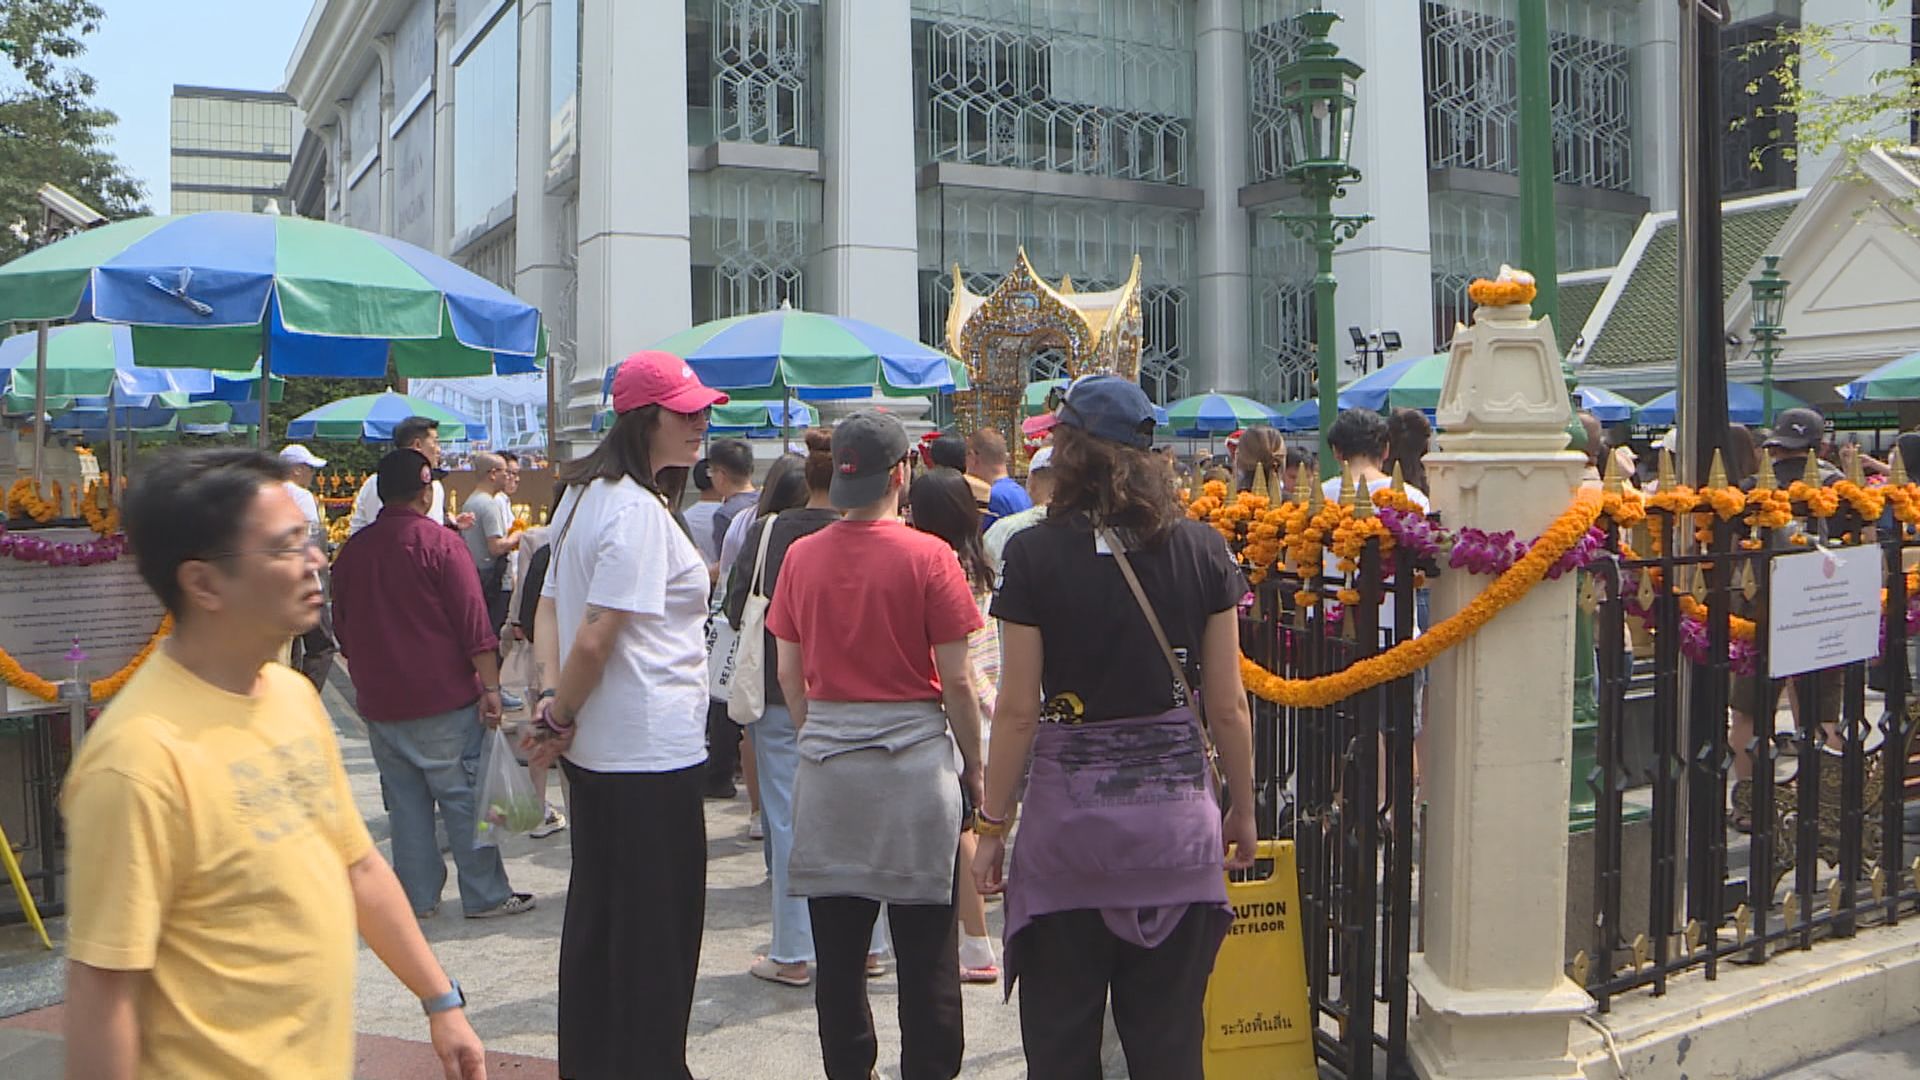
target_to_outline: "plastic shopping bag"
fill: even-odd
[[[501,837],[509,833],[524,833],[538,827],[545,819],[545,805],[538,796],[526,771],[516,760],[503,731],[496,729],[492,732],[483,766],[482,782],[476,806],[475,847],[498,846]]]

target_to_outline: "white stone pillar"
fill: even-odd
[[[564,301],[568,271],[562,262],[562,254],[571,254],[579,238],[559,235],[563,199],[547,194],[547,173],[551,150],[551,0],[523,0],[520,12],[519,42],[517,194],[514,291],[520,298],[540,308],[547,326],[555,324],[557,307]],[[554,406],[547,421],[557,433],[560,428],[568,388],[556,384]],[[548,377],[559,378],[557,370]]]
[[[820,140],[824,181],[821,246],[809,265],[808,308],[860,319],[915,339],[919,338],[917,226],[911,22],[910,6],[901,0],[827,0],[823,5],[823,52],[818,83],[822,91]]]
[[[1672,3],[1657,3],[1640,7],[1638,23],[1642,30],[1641,39],[1633,54],[1633,156],[1636,190],[1649,199],[1651,211],[1672,211],[1678,204],[1680,147],[1679,47],[1678,43],[1680,7]]]
[[[571,391],[596,398],[605,367],[688,326],[691,318],[690,241],[684,4],[638,4],[627,0],[587,0],[582,25],[582,88],[579,117],[578,362]]]
[[[377,225],[368,226],[385,235],[393,235],[395,231],[395,202],[392,130],[395,106],[394,35],[390,33],[377,36],[373,44],[380,71],[377,109],[378,123],[376,137],[379,148],[379,161],[377,181],[379,185],[379,215]]]
[[[1376,220],[1336,251],[1338,325],[1327,328],[1347,350],[1347,327],[1360,326],[1366,333],[1394,329],[1402,335],[1401,359],[1433,352],[1432,263],[1424,126],[1426,111],[1421,27],[1418,0],[1376,0],[1337,5],[1342,18],[1331,34],[1343,54],[1362,65],[1351,162],[1364,176],[1334,208],[1344,214],[1370,213]]]
[[[453,51],[457,21],[457,0],[440,0],[435,21],[436,57],[434,84],[434,150],[433,251],[444,256],[451,253],[454,216],[454,174],[455,168]]]
[[[1422,783],[1428,800],[1421,907],[1426,951],[1412,958],[1409,981],[1420,1002],[1409,1038],[1416,1068],[1424,1080],[1573,1079],[1581,1075],[1569,1052],[1571,1022],[1592,1006],[1587,994],[1563,974],[1576,579],[1569,575],[1539,585],[1433,664]],[[1580,481],[1585,457],[1565,450],[1570,409],[1559,376],[1559,359],[1550,328],[1519,309],[1479,310],[1474,328],[1457,336],[1438,414],[1441,450],[1426,457],[1432,500],[1451,528],[1474,527],[1536,537],[1565,509]],[[1433,586],[1434,619],[1452,616],[1489,584],[1485,577],[1447,572]]]
[[[1833,48],[1833,57],[1827,60],[1811,52],[1802,52],[1800,79],[1822,97],[1864,96],[1875,92],[1881,84],[1874,77],[1879,72],[1906,68],[1913,63],[1909,47],[1911,20],[1881,11],[1880,6],[1867,0],[1802,0],[1801,25],[1835,27],[1842,39],[1870,37],[1866,28],[1888,22],[1897,29],[1893,41],[1854,45],[1850,40]],[[1833,145],[1816,152],[1802,151],[1797,160],[1797,187],[1810,187],[1822,177],[1830,166],[1846,154],[1843,146]],[[1885,133],[1883,118],[1852,128],[1847,134]]]
[[[1207,194],[1199,222],[1195,283],[1197,320],[1188,366],[1190,391],[1244,392],[1254,384],[1251,328],[1250,219],[1239,203],[1239,192],[1248,180],[1248,100],[1245,35],[1242,0],[1199,0],[1195,7],[1196,97],[1193,183]]]

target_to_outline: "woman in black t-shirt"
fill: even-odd
[[[974,869],[982,893],[1007,892],[1004,967],[1009,990],[1020,979],[1023,1041],[1030,1075],[1071,1080],[1099,1077],[1102,1017],[1109,994],[1132,1076],[1202,1080],[1203,998],[1216,953],[1230,921],[1222,870],[1249,867],[1254,857],[1250,714],[1240,677],[1237,609],[1247,587],[1218,534],[1181,514],[1164,460],[1151,453],[1152,410],[1140,387],[1114,376],[1092,376],[1074,383],[1055,428],[1053,466],[1056,485],[1046,522],[1012,538],[992,613],[1002,624],[1003,662]],[[1235,807],[1223,823],[1211,785],[1205,742],[1187,687],[1200,692]],[[1016,790],[1031,750],[1032,760],[1019,845],[1003,878],[1004,838],[1016,814]],[[1167,657],[1120,567],[1122,555],[1132,567],[1175,655]]]

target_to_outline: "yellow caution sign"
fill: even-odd
[[[1305,974],[1303,938],[1299,920],[1295,849],[1292,841],[1262,841],[1257,858],[1271,862],[1271,875],[1261,880],[1228,883],[1228,898],[1236,919],[1218,954],[1205,999],[1205,1075],[1208,1080],[1316,1080],[1318,1075],[1312,1038],[1313,1022]]]

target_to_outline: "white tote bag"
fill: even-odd
[[[738,637],[722,613],[715,612],[709,616],[706,627],[706,639],[710,700],[724,702],[728,700],[735,665]]]
[[[744,725],[754,723],[763,716],[766,704],[765,683],[765,617],[770,600],[763,594],[764,574],[770,540],[776,518],[769,517],[762,525],[762,534],[742,615],[728,696],[728,715],[734,722]]]

